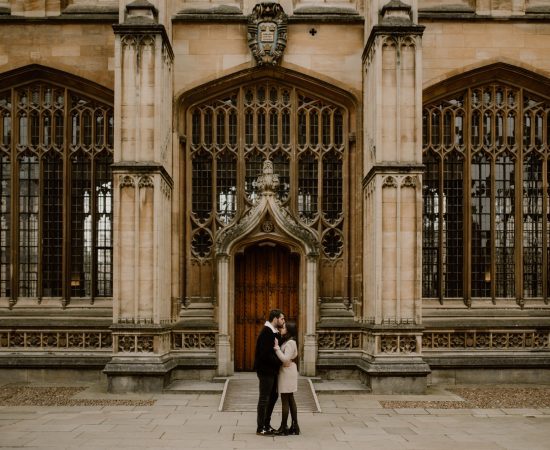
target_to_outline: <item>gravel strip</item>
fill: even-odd
[[[86,389],[86,387],[40,387],[18,386],[4,386],[0,388],[0,406],[151,406],[155,404],[155,400],[132,400],[98,399],[72,399],[73,396]]]
[[[465,401],[380,401],[381,406],[386,409],[417,408],[454,409],[483,409],[506,408],[543,408],[550,407],[550,388],[532,387],[471,387],[466,388],[448,388],[447,390],[461,397]]]

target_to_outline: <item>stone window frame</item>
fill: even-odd
[[[0,94],[7,94],[11,104],[11,126],[9,139],[5,139],[3,129],[5,124],[0,124],[2,139],[0,151],[12,163],[10,169],[11,197],[6,208],[10,216],[8,237],[10,244],[1,263],[10,275],[3,283],[2,297],[8,298],[10,307],[16,305],[19,299],[27,297],[38,304],[45,298],[58,299],[63,307],[74,301],[85,304],[93,304],[96,298],[112,299],[113,245],[112,172],[114,133],[114,122],[113,91],[86,79],[50,67],[34,64],[0,74]],[[111,224],[110,240],[108,230],[104,230],[105,237],[100,238],[101,231],[98,195],[90,197],[88,206],[92,225],[88,285],[87,291],[79,295],[75,289],[74,265],[85,265],[84,256],[75,255],[72,231],[73,181],[71,165],[77,155],[85,158],[90,177],[90,190],[102,188],[97,184],[111,182],[111,206],[109,214],[107,204],[108,192],[104,193],[105,213],[100,216],[110,216]],[[38,218],[33,240],[37,241],[36,264],[36,288],[23,290],[21,279],[20,212],[23,193],[19,176],[21,159],[28,158],[37,168],[37,203],[33,214]],[[22,110],[19,100],[22,91],[33,92],[34,88],[39,97],[38,104],[28,106],[36,112],[38,128],[35,142],[24,143],[20,138],[17,118]],[[57,224],[47,236],[45,226],[48,208],[45,178],[45,171],[52,170],[47,162],[51,159],[58,161],[57,178],[54,176],[52,189],[57,190],[58,211]],[[53,255],[43,255],[44,240],[58,234],[54,261],[49,260]],[[62,96],[62,104],[46,103],[45,96],[50,88]],[[46,116],[57,113],[60,120],[51,123],[52,137],[46,137]],[[102,277],[98,276],[99,265],[97,255],[98,250],[104,252],[107,257],[103,266]],[[44,282],[47,277],[53,278],[54,290],[44,289]],[[73,115],[80,125],[72,137],[72,119]],[[59,136],[55,136],[57,123],[60,127]],[[30,140],[34,139],[33,130],[29,130]],[[88,117],[88,125],[83,123],[84,116]],[[4,115],[8,112],[6,106],[1,110]],[[101,131],[96,126],[96,119],[100,123]],[[84,133],[84,126],[89,127],[89,132]]]
[[[346,153],[342,167],[343,177],[343,199],[342,203],[343,217],[339,220],[335,220],[333,211],[326,217],[315,216],[312,223],[308,223],[308,219],[299,215],[297,209],[297,198],[289,200],[283,192],[281,199],[283,205],[292,211],[292,215],[304,225],[312,228],[318,236],[322,255],[320,263],[343,275],[342,280],[349,280],[348,273],[356,263],[358,254],[351,241],[356,238],[350,229],[350,223],[356,211],[350,211],[350,200],[361,181],[351,164],[355,160],[357,115],[360,111],[359,103],[353,93],[309,76],[297,73],[289,69],[272,67],[248,69],[199,86],[182,94],[179,98],[178,126],[181,144],[180,169],[182,174],[181,189],[182,195],[179,201],[182,225],[180,225],[185,238],[182,242],[181,291],[182,298],[198,298],[216,303],[215,293],[202,283],[201,294],[189,291],[190,282],[186,268],[192,266],[209,266],[214,265],[216,232],[211,229],[214,222],[219,221],[215,216],[202,220],[208,230],[201,230],[202,234],[196,242],[201,245],[207,242],[212,248],[211,252],[201,252],[202,255],[193,254],[191,249],[193,232],[191,223],[192,187],[192,166],[189,155],[193,139],[193,107],[213,99],[240,92],[247,87],[264,83],[272,83],[280,87],[289,89],[296,98],[301,93],[332,104],[342,109],[342,135],[338,136]],[[243,192],[239,192],[239,210],[227,227],[241,219],[252,205],[244,194],[244,185]],[[246,147],[244,108],[239,110],[239,134],[242,138],[236,147]],[[353,289],[349,281],[342,281],[344,297],[350,296]],[[243,162],[239,153],[237,159],[239,174],[238,188],[241,189],[241,178],[245,172],[240,166]],[[334,245],[329,248],[327,244],[337,238],[341,238],[342,251],[336,251]],[[265,119],[266,127],[266,141],[269,147],[271,137],[269,130],[270,120],[269,116]],[[285,143],[281,142],[272,153],[277,155],[284,154]],[[319,166],[319,192],[322,193],[321,183],[323,176],[329,175]],[[289,176],[291,183],[298,183],[295,179],[298,168],[296,159],[296,167]],[[307,145],[298,151],[296,155],[306,154],[310,150]],[[298,103],[293,97],[291,107],[294,114]],[[320,145],[326,138],[321,131],[319,135]],[[299,144],[294,142],[287,147],[299,148]],[[323,245],[327,246],[329,254],[325,254],[322,249]],[[319,194],[319,207],[323,204],[322,195]],[[215,281],[215,275],[207,268],[205,273],[210,273]],[[290,126],[294,129],[299,124],[291,122]],[[253,138],[255,146],[258,137],[255,133]],[[254,152],[246,149],[247,155]],[[214,135],[211,142],[216,145]],[[318,121],[324,120],[322,114]],[[213,211],[217,208],[212,204]],[[278,171],[277,164],[274,171]]]
[[[550,256],[548,252],[550,224],[550,79],[525,69],[504,63],[494,63],[450,78],[425,89],[423,103],[423,162],[428,170],[424,173],[423,254],[423,299],[428,300],[433,299],[442,304],[461,299],[469,307],[476,301],[490,300],[493,304],[515,300],[521,308],[528,302],[548,302],[550,286],[548,282]],[[463,180],[470,180],[462,183],[463,208],[461,241],[463,250],[462,264],[458,263],[456,272],[460,272],[461,286],[449,295],[445,296],[445,256],[443,207],[436,211],[438,227],[433,231],[437,242],[434,247],[427,237],[429,217],[429,199],[426,195],[430,185],[435,183],[437,192],[441,195],[445,189],[443,185],[445,165],[439,163],[443,159],[454,158],[455,162],[463,160]],[[525,268],[528,263],[523,251],[524,197],[524,179],[525,161],[533,155],[541,159],[542,182],[541,241],[540,248],[542,263],[540,288],[537,295],[526,295]],[[491,226],[488,232],[491,242],[484,279],[489,284],[482,296],[473,287],[475,275],[472,259],[474,255],[472,214],[475,205],[472,199],[472,171],[475,166],[472,162],[475,155],[486,157],[490,166],[491,182],[488,199],[491,205],[488,216]],[[497,210],[496,177],[502,170],[495,170],[498,158],[504,165],[503,155],[509,155],[513,168],[514,195],[512,199],[512,212],[515,225],[511,249],[514,253],[505,270],[507,276],[512,280],[503,292],[493,280],[503,273],[496,257],[496,223],[499,216]],[[488,120],[491,124],[490,144],[483,144],[481,132],[478,144],[471,137],[475,126],[474,113],[479,110],[480,120],[484,121],[484,109],[491,112],[499,111],[516,114],[514,126],[515,142],[497,143],[498,133],[496,116]],[[484,108],[485,98],[480,98],[476,107],[472,98],[474,92],[484,93],[487,87],[495,93],[500,89],[512,92],[518,96],[514,107],[507,111],[506,98],[501,106],[495,107],[496,98],[492,98],[491,104]],[[535,126],[527,127],[527,116],[533,121],[538,114],[541,118],[541,142],[537,143]],[[440,111],[440,123],[435,125],[440,135],[433,141],[434,119],[429,115],[436,110]],[[464,133],[461,140],[457,138],[455,119],[461,115]],[[448,112],[452,124],[449,137],[445,131],[444,116]],[[430,274],[435,275],[430,284],[428,267],[433,269]],[[528,104],[524,104],[528,98],[533,100]],[[437,176],[432,172],[437,168]]]

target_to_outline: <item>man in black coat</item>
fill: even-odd
[[[272,435],[275,430],[271,427],[270,422],[273,409],[278,397],[277,386],[278,373],[281,365],[281,362],[275,352],[274,347],[276,337],[280,343],[281,339],[279,329],[284,326],[285,320],[284,314],[279,310],[272,310],[269,314],[269,320],[265,324],[257,339],[255,352],[254,369],[256,370],[259,381],[259,397],[257,409],[257,435]]]

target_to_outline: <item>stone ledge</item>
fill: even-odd
[[[111,358],[111,350],[102,352],[105,354],[91,355],[90,352],[83,352],[79,354],[75,351],[59,354],[51,353],[47,355],[39,354],[35,352],[27,354],[23,352],[14,353],[6,352],[0,352],[0,368],[10,368],[57,369],[78,369],[82,368],[87,369],[92,368],[103,369]]]
[[[504,368],[509,369],[527,369],[550,368],[550,352],[546,351],[525,353],[515,352],[513,353],[509,351],[504,354],[495,355],[494,352],[486,352],[482,355],[461,355],[456,352],[450,352],[445,355],[437,354],[433,351],[424,351],[423,358],[428,364],[430,368],[437,369],[465,368],[490,369]]]

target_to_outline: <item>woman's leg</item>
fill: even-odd
[[[298,425],[297,416],[297,408],[293,393],[289,393],[289,400],[288,398],[290,413],[291,413],[292,423],[288,433],[291,435],[299,435],[300,433],[300,429]]]
[[[293,423],[297,423],[297,406],[294,397],[293,393],[289,393],[291,394],[286,394],[289,396],[288,401],[291,417]]]
[[[287,427],[289,411],[289,398],[293,395],[290,393],[282,393],[281,395],[282,409],[282,414],[281,429],[286,429]]]

